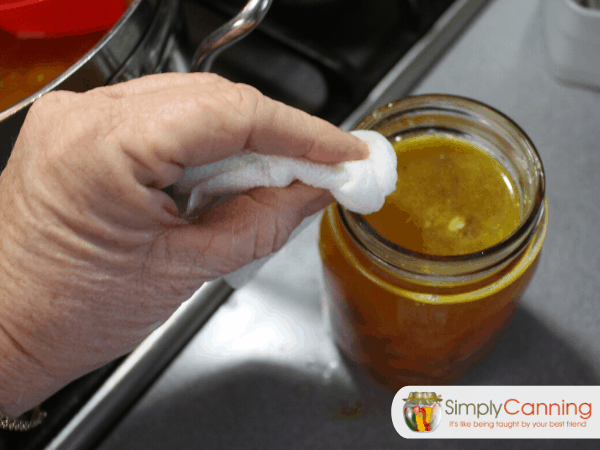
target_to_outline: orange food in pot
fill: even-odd
[[[22,39],[0,29],[0,92],[0,112],[9,108],[34,93],[53,80],[65,71],[98,43],[106,32],[102,31],[79,36],[72,36],[57,38],[33,39]]]

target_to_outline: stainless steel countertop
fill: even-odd
[[[401,438],[393,428],[390,417],[392,394],[382,390],[342,360],[321,320],[319,279],[320,269],[316,244],[317,220],[261,269],[253,280],[234,293],[99,447],[103,450],[187,448],[224,449],[451,448],[463,448],[465,441],[411,441]],[[544,47],[542,1],[494,0],[415,89],[415,93],[439,92],[467,96],[492,105],[518,122],[537,146],[546,170],[550,225],[538,270],[503,340],[478,367],[461,382],[467,385],[600,385],[600,276],[600,240],[597,235],[600,213],[600,92],[561,84],[549,75]],[[571,441],[486,441],[468,441],[473,448],[573,448]],[[597,442],[578,441],[577,448],[597,448]],[[381,105],[397,97],[392,88],[381,100]]]

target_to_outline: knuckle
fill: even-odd
[[[252,86],[242,83],[236,83],[234,85],[242,97],[247,98],[258,99],[262,97],[262,93],[256,88]]]
[[[232,84],[231,88],[226,91],[225,97],[230,105],[237,110],[243,113],[250,111],[253,115],[263,97],[263,95],[254,87],[244,84]]]
[[[248,222],[246,232],[254,234],[252,259],[259,259],[279,250],[287,241],[295,225],[284,215],[278,213],[278,198],[268,190],[260,192],[263,195],[255,195],[251,197],[256,205],[257,209],[254,222]]]
[[[34,104],[42,104],[46,107],[49,105],[53,105],[61,107],[72,100],[73,93],[68,91],[62,91],[51,91],[45,94],[37,100]]]
[[[26,125],[34,121],[36,128],[44,127],[48,120],[53,120],[57,115],[60,110],[61,94],[58,92],[49,92],[33,102],[26,117]]]
[[[282,219],[277,221],[276,226],[276,231],[274,237],[273,236],[272,252],[276,252],[280,250],[285,244],[288,240],[294,228],[288,221]]]
[[[216,84],[223,83],[227,84],[231,83],[230,81],[217,74],[208,72],[201,73],[195,73],[183,75],[189,77],[190,75],[199,86],[204,87],[208,83]]]
[[[60,118],[65,111],[70,111],[77,102],[77,94],[66,91],[52,91],[45,94],[34,102],[31,107],[30,111],[33,116],[45,119],[46,120],[51,119],[55,120]]]

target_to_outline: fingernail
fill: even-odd
[[[354,136],[354,137],[361,144],[355,149],[350,152],[351,158],[349,161],[356,161],[363,160],[368,158],[370,154],[370,150],[369,146],[366,142],[359,138]]]

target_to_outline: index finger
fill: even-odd
[[[246,85],[236,84],[214,75],[198,74],[180,74],[176,81],[169,81],[169,86],[158,90],[151,89],[147,81],[140,93],[131,88],[128,95],[114,100],[121,111],[118,115],[124,119],[115,130],[123,148],[155,173],[159,185],[168,185],[175,182],[173,170],[161,171],[160,166],[165,163],[179,166],[198,166],[221,160],[247,149],[264,154],[306,158],[316,162],[330,164],[367,158],[369,151],[367,145],[361,140],[325,121],[266,97],[257,90]],[[201,84],[194,77],[204,77]]]
[[[248,137],[246,147],[252,150],[263,154],[298,157],[304,157],[313,161],[328,164],[333,164],[348,161],[365,159],[369,154],[368,146],[364,141],[332,125],[324,120],[288,106],[264,96],[258,99],[256,110]]]

